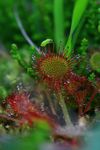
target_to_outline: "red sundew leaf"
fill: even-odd
[[[83,90],[84,88],[85,90],[85,84],[87,81],[87,80],[83,75],[82,77],[72,72],[70,72],[68,76],[68,80],[66,81],[64,86],[66,91],[71,95],[76,95],[74,94],[79,93],[79,91]]]
[[[85,89],[85,91],[81,91],[75,94],[77,95],[75,97],[77,98],[75,99],[78,106],[79,111],[79,115],[82,115],[83,114],[84,104],[87,93]]]
[[[91,97],[90,98],[89,102],[87,104],[83,113],[86,113],[90,108],[92,102],[97,93],[97,91],[95,89]]]
[[[67,58],[65,58],[63,54],[59,54],[51,53],[51,52],[44,55],[39,58],[41,59],[37,59],[37,63],[36,68],[37,71],[39,76],[42,80],[50,89],[58,92],[61,91],[62,88],[67,77],[67,75],[72,68],[73,61],[71,59]]]
[[[95,90],[95,88],[90,84],[92,83],[87,82],[87,84],[86,84],[84,89],[76,93],[76,101],[79,106],[79,113],[80,115],[84,115],[88,110],[89,112],[89,110],[91,106],[91,104],[97,92],[97,90]],[[90,99],[87,103],[87,96],[91,97],[90,98]]]
[[[88,79],[86,77],[77,75],[75,73],[71,72],[69,74],[69,78],[65,85],[65,88],[68,93],[74,97],[75,97],[75,100],[78,106],[79,111],[79,115],[82,115],[87,112],[90,108],[92,102],[96,94],[95,90],[96,91],[97,91],[90,81],[88,81]],[[89,102],[86,102],[87,100],[88,95],[90,98]]]
[[[14,112],[21,116],[22,122],[22,124],[27,121],[30,125],[32,125],[34,121],[38,120],[42,120],[40,119],[47,121],[51,126],[55,126],[55,124],[53,120],[49,118],[46,114],[40,112],[34,104],[29,100],[29,95],[28,97],[27,93],[23,92],[18,92],[20,93],[14,93],[10,96],[7,98],[7,101],[9,105],[10,105]]]
[[[75,93],[75,95],[76,103],[80,106],[84,105],[86,99],[87,93],[87,89],[83,89],[85,90],[81,90]]]

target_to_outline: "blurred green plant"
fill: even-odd
[[[30,61],[32,57],[32,55],[36,55],[35,56],[39,57],[39,52],[38,54],[34,47],[31,47],[30,49],[30,53],[29,53],[31,57],[30,58],[29,62],[26,61],[25,56],[24,58],[21,52],[19,52],[19,51],[16,45],[17,44],[12,44],[11,51],[10,52],[12,56],[16,61],[17,59],[17,61],[22,67],[31,77],[36,78],[37,78],[36,73],[34,70],[34,68],[32,68],[32,62]]]
[[[4,99],[10,91],[11,90],[11,86],[15,83],[19,73],[18,69],[19,71],[19,67],[17,63],[12,62],[12,60],[9,61],[9,58],[5,57],[7,58],[1,58],[0,63],[0,99],[4,98],[2,99]],[[16,68],[16,70],[13,69]]]
[[[78,57],[78,62],[79,60],[78,65],[78,69],[79,67],[78,71],[76,68],[76,72],[81,75],[81,74],[86,75],[88,76],[89,72],[90,71],[86,69],[88,64],[88,48],[89,44],[88,40],[84,38],[81,42],[80,46],[77,50],[76,53],[76,57]]]
[[[7,136],[9,135],[4,135],[0,136],[0,150],[26,150],[28,149],[33,150],[40,150],[41,146],[47,142],[48,144],[51,141],[50,136],[52,134],[51,129],[49,125],[50,124],[46,124],[48,123],[43,121],[37,121],[39,122],[35,122],[34,127],[35,128],[29,129],[31,130],[27,133],[25,134],[27,135],[22,134],[24,135],[16,135],[16,138],[13,133],[13,137],[12,135]],[[2,141],[1,139],[2,137]]]
[[[98,48],[100,47],[99,45],[100,37],[97,35],[99,35],[99,31],[98,28],[99,30],[100,12],[100,4],[98,0],[92,0],[90,1],[89,2],[89,8],[86,13],[86,17],[84,23],[84,28],[82,28],[82,31],[80,35],[79,33],[79,37],[78,41],[80,42],[81,39],[84,38],[88,39],[89,43],[89,48],[91,53],[91,49],[94,48]]]

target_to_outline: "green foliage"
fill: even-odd
[[[71,54],[74,47],[75,41],[76,43],[78,33],[81,26],[83,22],[84,17],[84,13],[88,4],[89,1],[88,0],[80,1],[82,0],[77,0],[73,11],[72,21],[69,37],[67,43],[65,47],[65,54],[69,56]]]
[[[11,57],[9,61],[9,57],[7,55],[6,57],[2,58],[4,57],[1,57],[0,62],[0,100],[5,98],[11,90],[11,88],[16,81],[19,73],[19,69],[18,64],[11,60]]]
[[[18,62],[24,69],[29,75],[35,78],[36,76],[36,74],[33,68],[32,69],[32,64],[30,62],[26,62],[26,58],[25,60],[22,55],[19,51],[16,45],[14,44],[12,44],[12,47],[10,52],[13,58],[18,61]],[[35,48],[33,54],[37,54],[37,50],[36,52]],[[30,51],[32,54],[33,47],[29,50],[32,50]]]
[[[21,21],[23,25],[23,26],[31,39],[38,45],[45,39],[51,38],[56,40],[54,35],[58,34],[60,33],[60,36],[62,35],[64,37],[65,32],[64,30],[68,31],[70,26],[71,11],[73,6],[73,0],[67,1],[63,0],[65,1],[58,1],[62,3],[63,7],[61,7],[60,3],[59,5],[57,0],[57,5],[55,5],[56,9],[56,13],[58,16],[58,19],[56,18],[54,16],[54,1],[52,0],[42,0],[44,1],[36,0],[32,0],[30,1],[26,0],[16,1],[16,2],[13,0],[9,1],[1,1],[0,4],[0,25],[1,23],[0,30],[0,38],[5,45],[5,46],[9,48],[12,40],[12,43],[16,43],[18,46],[22,47],[23,44],[25,47],[26,43],[24,37],[22,36],[15,18],[14,10],[16,5],[16,7]],[[65,13],[61,15],[62,18],[59,17],[61,11],[64,11]],[[62,8],[59,10],[58,11],[58,6]],[[62,37],[60,37],[56,37],[57,38],[58,38],[62,40]],[[57,31],[55,34],[56,28],[55,30],[56,27],[58,28]],[[57,24],[59,20],[60,24],[57,25]],[[63,18],[64,18],[66,19],[65,23]],[[3,32],[3,28],[4,26],[5,30]],[[62,28],[61,29],[57,27],[59,26]],[[63,31],[63,34],[61,32],[62,29]],[[56,26],[53,24],[55,24],[56,21]],[[69,2],[71,2],[71,6],[70,4]],[[65,11],[66,9],[67,7],[67,11]],[[4,15],[5,13],[5,17],[3,17]],[[58,15],[57,13],[59,12],[59,14]],[[61,9],[64,8],[64,10]],[[10,37],[9,35],[10,32]]]
[[[71,22],[72,15],[72,11],[74,3],[73,0],[64,1],[66,0],[58,1],[57,0],[57,5],[54,5],[54,1],[52,0],[51,1],[47,0],[39,1],[41,0],[32,0],[30,1],[26,0],[16,1],[12,0],[8,1],[4,1],[0,1],[0,34],[0,39],[3,44],[7,47],[10,48],[10,46],[11,42],[16,44],[21,47],[23,47],[22,45],[26,46],[26,42],[23,36],[22,36],[15,18],[14,11],[15,6],[16,6],[19,14],[20,19],[26,31],[31,39],[38,45],[45,39],[49,38],[57,40],[59,37],[59,40],[62,39],[62,36],[67,35],[67,37],[69,37],[69,33]],[[88,11],[85,12],[86,20],[84,23],[84,28],[82,28],[82,31],[80,35],[79,33],[79,39],[76,41],[76,35],[74,39],[75,40],[78,45],[83,38],[87,38],[88,39],[90,44],[97,46],[99,45],[99,37],[98,37],[100,22],[100,7],[96,0],[91,0],[90,2],[89,0]],[[76,27],[78,23],[78,28],[82,24],[77,22],[80,20],[76,18],[77,17],[81,17],[82,13],[79,12],[80,16],[75,15],[74,14],[76,13],[76,9],[75,8],[75,13],[73,11],[73,18],[75,16],[75,22],[71,23],[74,25],[70,28],[73,28],[70,32],[74,31],[75,25]],[[79,7],[80,10],[85,9],[85,5],[83,9],[83,3],[86,4],[86,1],[82,1],[81,5],[82,9]],[[77,31],[75,29],[74,35],[75,35]],[[58,10],[58,7],[60,7],[60,10]],[[72,44],[75,44],[75,42],[72,42]],[[84,20],[83,17],[82,15],[82,20]],[[55,35],[56,35],[56,39],[55,39]],[[70,40],[69,42],[68,42],[70,45]],[[61,2],[61,6],[60,3],[60,1]],[[64,10],[64,15],[63,13]],[[9,35],[10,32],[10,37]],[[61,34],[63,35],[58,35]]]
[[[99,34],[99,30],[98,30],[100,22],[100,6],[99,1],[95,0],[90,0],[89,3],[89,7],[87,11],[86,10],[86,15],[85,19],[82,30],[81,34],[79,34],[79,38],[78,41],[80,44],[80,40],[85,37],[87,40],[88,38],[90,48],[90,52],[93,47],[98,48],[99,46],[100,41],[100,37],[98,36]]]

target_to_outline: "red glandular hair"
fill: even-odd
[[[14,93],[7,98],[7,102],[11,107],[15,113],[19,115],[21,117],[22,125],[24,122],[28,122],[31,126],[35,120],[36,121],[41,120],[41,119],[47,121],[52,127],[54,124],[53,120],[52,122],[51,119],[45,114],[44,114],[38,110],[36,106],[33,104],[32,103],[29,99],[29,95],[28,97],[27,93],[23,92],[16,92],[18,93]]]
[[[42,58],[37,59],[37,65],[36,67],[39,75],[43,82],[47,84],[47,86],[54,90],[54,91],[58,91],[59,92],[64,85],[64,83],[67,79],[69,71],[70,72],[72,68],[73,63],[72,60],[73,59],[65,58],[63,54],[58,54],[50,53],[50,52],[46,54],[41,57]]]
[[[79,115],[81,115],[81,116],[85,114],[88,110],[89,111],[91,104],[94,98],[97,93],[97,91],[90,81],[88,81],[88,79],[86,77],[77,75],[75,73],[71,72],[70,71],[69,78],[65,84],[65,88],[67,93],[68,93],[74,97],[79,109]],[[87,96],[90,99],[88,100],[87,101]]]

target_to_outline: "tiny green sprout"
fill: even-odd
[[[12,49],[17,49],[17,45],[13,43],[12,45]]]
[[[88,78],[90,81],[95,81],[95,76],[96,78],[95,73],[91,73]]]
[[[17,51],[18,49],[16,44],[12,44],[11,47],[11,48],[10,52],[14,59],[17,59],[18,56]]]
[[[84,56],[85,54],[86,56],[87,51],[86,53],[88,46],[88,41],[85,37],[81,42],[81,45],[78,51],[78,53]]]
[[[27,69],[27,64],[21,55],[18,49],[16,44],[12,44],[11,47],[10,54],[11,52],[12,58],[13,58],[18,61],[18,63],[22,66],[23,66],[24,69]]]
[[[100,52],[96,52],[91,56],[90,61],[91,66],[93,69],[94,70],[98,72],[100,72]]]
[[[41,47],[44,47],[48,44],[53,43],[53,40],[51,39],[47,39],[45,40],[41,43]]]

